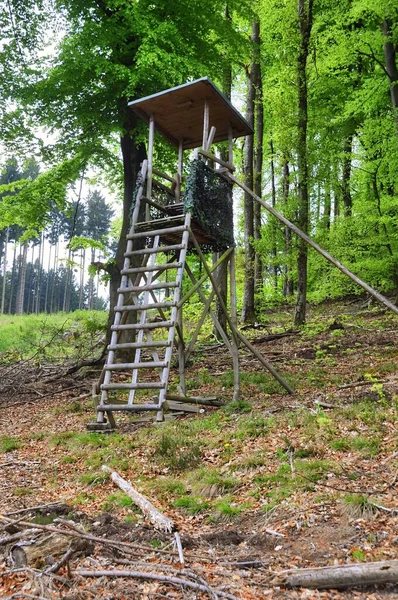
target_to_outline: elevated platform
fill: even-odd
[[[174,203],[162,208],[165,213],[167,209],[167,216],[157,219],[137,223],[135,229],[136,233],[148,231],[170,229],[183,225],[185,217],[183,210],[183,203]],[[218,240],[204,231],[202,227],[192,218],[191,224],[191,228],[199,244],[205,246],[211,246],[217,243]],[[177,231],[176,232],[170,231],[162,235],[161,242],[162,245],[169,245],[178,244],[182,235]],[[189,248],[194,247],[189,242]]]

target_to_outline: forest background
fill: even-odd
[[[241,179],[357,275],[383,293],[398,294],[398,72],[396,55],[398,40],[398,8],[392,0],[296,1],[173,0],[148,3],[143,0],[11,0],[1,1],[0,82],[0,139],[3,150],[0,192],[1,313],[57,312],[85,308],[106,308],[96,292],[95,273],[105,273],[113,290],[117,288],[136,175],[145,153],[146,128],[127,108],[128,101],[207,75],[229,96],[244,98],[246,117],[256,132],[235,147]],[[260,321],[265,305],[295,301],[295,324],[304,324],[307,298],[314,302],[360,293],[361,289],[313,252],[247,197],[242,199],[237,236],[239,296],[242,322]],[[156,160],[159,167],[172,175],[176,169],[176,156],[159,139]],[[107,189],[120,201],[122,216],[112,221],[115,212],[105,199]],[[67,255],[60,260],[59,238],[67,240]],[[97,261],[86,282],[86,265]]]

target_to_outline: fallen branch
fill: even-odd
[[[273,585],[284,585],[288,587],[302,587],[316,589],[341,589],[358,586],[367,586],[377,584],[398,583],[398,560],[390,560],[371,563],[349,564],[347,565],[293,570],[279,573],[272,582]]]
[[[155,550],[152,546],[141,544],[137,544],[93,536],[93,535],[85,533],[80,533],[76,530],[58,528],[48,525],[33,524],[35,529],[46,531],[72,537],[79,537],[93,542],[115,547],[120,549],[120,547],[133,550],[139,549],[142,550],[151,550],[149,551],[165,554],[169,554],[168,551],[156,548]],[[0,520],[13,524],[28,527],[32,527],[32,523],[20,520],[16,521],[2,515],[0,515]]]
[[[299,334],[300,334],[300,331],[296,330],[292,331],[289,331],[281,333],[272,334],[255,338],[255,339],[251,340],[251,343],[257,344],[258,343],[265,343],[273,341],[282,338],[292,336]]]
[[[126,577],[151,581],[156,581],[164,583],[168,583],[175,586],[180,586],[208,593],[211,591],[214,598],[214,595],[231,600],[237,600],[236,596],[220,590],[211,588],[207,585],[197,583],[177,577],[173,577],[154,573],[150,573],[135,571],[112,570],[94,571],[79,570],[74,572],[74,574],[82,577],[97,578],[101,577],[120,578]]]
[[[169,533],[175,531],[175,525],[173,521],[164,515],[143,495],[134,489],[130,483],[124,479],[116,472],[111,469],[106,465],[102,465],[102,470],[110,475],[113,482],[128,495],[155,527]]]
[[[54,502],[46,504],[38,505],[33,507],[20,509],[19,510],[3,513],[7,516],[10,516],[24,513],[29,512],[37,511],[38,510],[45,509],[53,507],[55,507],[62,504],[62,502],[56,501],[58,502]]]

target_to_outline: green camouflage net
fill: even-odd
[[[222,251],[230,247],[234,246],[233,225],[232,183],[230,183],[205,164],[204,160],[196,159],[191,162],[189,174],[187,178],[183,200],[184,204],[184,212],[191,212],[193,220],[197,222],[206,234],[215,240],[201,249],[206,252],[217,251]]]

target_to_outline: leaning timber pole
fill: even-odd
[[[245,185],[230,173],[225,173],[233,183],[237,185],[258,202],[270,213],[289,228],[333,265],[337,267],[340,271],[361,287],[379,302],[398,315],[398,307],[350,271],[348,269],[322,248],[301,230],[273,208],[273,207],[264,201]]]

